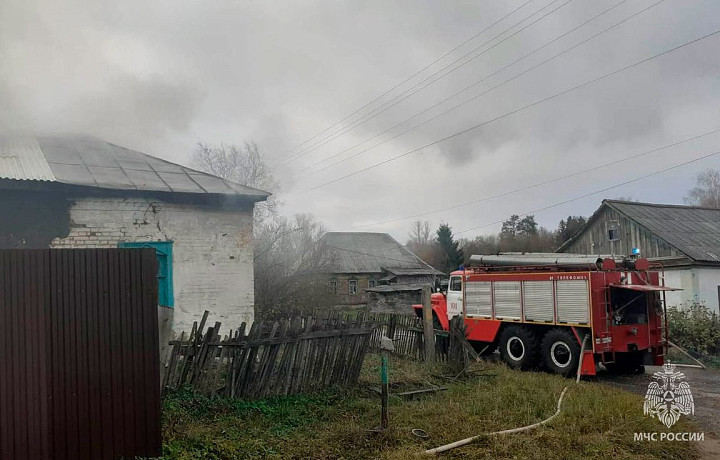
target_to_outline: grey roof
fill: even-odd
[[[344,232],[328,232],[323,236],[322,241],[328,251],[330,266],[326,271],[334,273],[381,273],[383,268],[435,270],[433,268],[386,233]]]
[[[124,148],[92,137],[78,136],[54,136],[50,137],[14,137],[0,138],[0,179],[42,181],[107,189],[234,195],[247,196],[258,201],[270,196],[267,192],[235,183],[207,173],[201,172],[142,153]]]
[[[604,200],[603,204],[608,206],[644,227],[653,234],[662,239],[695,261],[706,262],[720,262],[720,209],[675,205],[671,205],[631,202],[614,200]]]
[[[403,292],[416,291],[421,291],[425,285],[421,284],[395,284],[393,285],[381,285],[374,287],[370,288],[366,288],[365,291],[369,292],[382,293]]]
[[[429,267],[411,268],[385,267],[382,268],[393,275],[398,276],[428,275],[434,275],[442,273],[433,268],[428,266]]]

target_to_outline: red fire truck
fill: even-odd
[[[498,348],[504,361],[512,368],[527,369],[541,366],[552,372],[565,375],[575,372],[579,364],[583,375],[595,375],[597,362],[610,369],[625,372],[643,372],[645,364],[663,364],[666,350],[667,323],[662,320],[665,316],[664,291],[675,290],[664,286],[661,267],[652,267],[647,259],[634,257],[623,258],[540,253],[536,254],[507,254],[492,256],[471,256],[471,267],[451,273],[447,291],[430,295],[435,326],[448,330],[450,318],[462,314],[468,339],[479,352],[488,353]],[[412,305],[417,314],[422,315],[422,305]],[[582,344],[587,337],[585,352],[580,356]]]

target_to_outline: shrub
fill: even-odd
[[[702,355],[720,355],[720,314],[711,311],[703,302],[694,302],[678,307],[668,307],[668,322],[670,338],[676,344]]]

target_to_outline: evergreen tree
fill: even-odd
[[[516,238],[517,234],[517,230],[520,219],[518,215],[512,215],[511,217],[502,223],[502,228],[500,234],[500,239],[503,241],[512,241]]]
[[[446,224],[441,224],[437,231],[436,241],[439,246],[443,261],[443,266],[438,268],[442,271],[448,273],[458,269],[463,263],[463,250],[459,246],[459,242],[454,240],[451,228]]]
[[[518,215],[512,215],[510,218],[503,222],[501,231],[499,235],[499,250],[503,252],[545,252],[554,250],[555,246],[555,239],[554,234],[539,226],[535,220],[534,215],[528,215],[521,219]]]
[[[555,233],[557,247],[560,246],[567,241],[583,228],[587,222],[587,219],[583,216],[568,216],[567,220],[561,220]]]
[[[528,215],[517,223],[516,230],[516,234],[521,237],[528,238],[538,235],[538,225],[534,218],[534,215]]]

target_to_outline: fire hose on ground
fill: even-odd
[[[458,441],[425,451],[426,454],[436,454],[469,444],[478,438],[492,436],[517,433],[530,430],[550,422],[560,414],[565,395],[569,387],[567,385],[562,391],[557,402],[557,408],[554,414],[547,418],[539,422],[522,427],[480,434]],[[588,336],[586,335],[583,339],[580,354],[576,379],[578,384],[581,376],[582,362]]]

